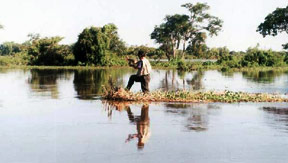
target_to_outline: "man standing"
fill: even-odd
[[[126,88],[128,90],[130,90],[134,83],[135,82],[141,82],[141,88],[143,93],[148,93],[149,91],[150,73],[152,69],[150,64],[149,60],[145,58],[146,55],[144,51],[140,50],[138,53],[139,62],[133,61],[131,62],[133,63],[129,63],[130,66],[138,70],[136,75],[131,75],[129,79],[128,84]],[[130,62],[132,61],[130,59],[126,59]]]

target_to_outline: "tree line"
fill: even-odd
[[[227,56],[245,55],[249,49],[245,52],[237,52],[231,51],[225,47],[217,48],[209,48],[206,44],[207,37],[217,36],[221,30],[223,25],[223,21],[217,17],[208,13],[210,6],[206,3],[187,3],[180,6],[187,9],[187,14],[180,14],[168,15],[164,18],[164,22],[155,26],[150,36],[160,46],[157,48],[142,46],[127,46],[125,42],[118,36],[118,29],[116,25],[111,23],[100,27],[87,27],[79,34],[78,39],[75,44],[67,45],[59,44],[63,38],[58,36],[52,37],[42,37],[38,34],[28,34],[29,39],[23,43],[7,42],[0,44],[0,56],[7,56],[6,60],[0,60],[0,64],[7,63],[26,65],[46,65],[67,66],[65,65],[97,66],[125,65],[125,56],[135,54],[140,49],[146,51],[148,57],[156,59],[165,58],[171,61],[181,58],[209,58],[218,59],[227,60]],[[278,8],[266,17],[263,23],[258,26],[257,31],[264,37],[268,35],[276,36],[279,33],[284,32],[288,33],[288,6],[285,8]],[[283,45],[283,49],[288,49],[288,43]],[[0,24],[0,29],[4,27]]]

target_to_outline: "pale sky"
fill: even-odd
[[[277,50],[283,50],[281,45],[288,42],[288,38],[287,34],[282,34],[275,37],[269,36],[263,38],[260,34],[256,32],[257,27],[264,19],[268,14],[272,12],[278,7],[284,8],[288,5],[287,0],[193,0],[0,0],[0,22],[4,27],[0,32],[0,43],[7,41],[12,41],[20,43],[28,40],[27,34],[32,33],[38,33],[42,36],[61,36],[65,38],[61,43],[68,44],[76,42],[79,34],[84,28],[92,26],[102,26],[108,23],[114,23],[118,28],[119,36],[129,45],[145,45],[157,47],[153,40],[150,39],[150,35],[156,25],[161,24],[166,15],[189,13],[181,5],[185,3],[207,2],[210,7],[210,14],[218,17],[224,21],[223,28],[219,35],[208,39],[207,43],[209,47],[221,47],[226,46],[231,50],[241,50],[245,51],[248,47],[254,47],[259,43],[261,48]]]

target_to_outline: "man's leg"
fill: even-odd
[[[128,82],[126,89],[130,90],[134,83],[135,82],[139,82],[140,80],[140,76],[135,75],[131,75]]]
[[[147,76],[142,76],[141,84],[141,88],[143,93],[148,93],[149,91],[149,85],[150,79],[150,75],[145,75]]]

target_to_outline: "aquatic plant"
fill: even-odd
[[[159,90],[151,92],[146,94],[140,93],[134,93],[118,87],[113,87],[115,88],[107,90],[108,89],[104,88],[104,93],[102,97],[107,100],[126,101],[159,102],[223,102],[227,103],[238,102],[288,102],[288,98],[281,97],[281,96],[276,94],[258,93],[252,93],[236,92],[228,91],[216,92],[212,91],[204,92],[199,92],[182,90],[174,91],[163,91]]]

